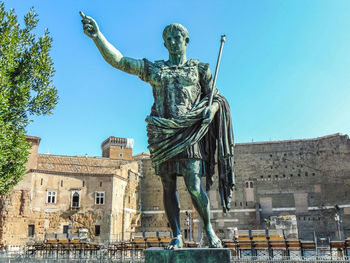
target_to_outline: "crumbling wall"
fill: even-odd
[[[253,194],[253,198],[260,208],[260,222],[256,223],[262,228],[266,227],[265,220],[273,216],[296,215],[299,237],[303,239],[312,239],[315,231],[317,236],[336,238],[335,205],[340,205],[343,218],[343,227],[346,235],[350,234],[350,219],[346,209],[350,204],[350,141],[347,135],[336,134],[313,139],[237,144],[235,150],[235,169],[237,181],[236,199],[243,202],[249,198],[249,191]]]
[[[231,204],[231,210],[226,214],[222,213],[221,202],[218,192],[218,179],[216,174],[214,178],[214,184],[208,194],[211,204],[211,216],[214,228],[219,233],[232,233],[227,229],[265,229],[271,216],[295,216],[297,223],[299,237],[303,239],[312,239],[314,230],[318,236],[324,236],[335,238],[337,225],[334,219],[335,215],[335,205],[340,206],[340,214],[343,222],[342,226],[345,236],[350,236],[350,141],[347,135],[336,134],[313,139],[294,140],[235,144],[235,173],[236,183]],[[142,181],[142,209],[147,212],[142,214],[142,229],[147,230],[164,229],[166,220],[162,203],[162,187],[160,178],[156,176],[149,160],[143,160],[143,169],[144,177]],[[191,209],[191,200],[180,178],[178,188],[180,192],[179,196],[182,210]],[[200,224],[198,218],[194,218],[193,227],[194,231],[200,232]],[[233,236],[225,236],[229,238]]]
[[[12,194],[2,199],[2,207],[0,220],[2,224],[1,239],[3,246],[9,245],[14,246],[23,245],[30,241],[40,241],[44,240],[46,234],[62,234],[63,225],[71,225],[70,215],[73,217],[73,233],[77,233],[79,228],[87,228],[91,234],[91,237],[94,238],[94,228],[96,224],[101,224],[101,228],[107,226],[104,232],[108,232],[108,220],[109,216],[104,214],[102,211],[86,211],[82,212],[74,211],[63,211],[48,213],[43,210],[37,212],[31,211],[30,206],[26,205],[30,195],[30,191],[19,191],[21,190],[12,192]],[[34,225],[34,237],[28,237],[28,225]]]

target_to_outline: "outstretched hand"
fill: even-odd
[[[79,13],[82,18],[81,23],[82,21],[84,32],[87,36],[88,36],[93,39],[96,38],[99,32],[99,29],[97,23],[94,19],[90,17],[85,15],[81,10]]]

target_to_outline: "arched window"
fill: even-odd
[[[72,198],[72,207],[75,208],[79,208],[80,206],[80,196],[79,191],[78,193],[77,191],[73,193]]]
[[[246,184],[246,188],[253,188],[253,182],[251,181],[246,181],[245,186]]]

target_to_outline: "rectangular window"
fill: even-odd
[[[105,196],[105,192],[95,192],[95,204],[102,205],[104,204]]]
[[[55,204],[56,202],[56,198],[57,194],[56,191],[51,190],[47,190],[47,197],[46,202],[50,204]]]
[[[35,226],[33,225],[28,225],[28,237],[33,237],[34,236]]]
[[[68,234],[69,225],[68,227],[68,225],[64,225],[63,228],[63,234]]]
[[[184,238],[187,239],[189,238],[189,229],[185,229],[184,232]]]
[[[94,235],[96,236],[100,236],[100,225],[95,225],[95,231]]]

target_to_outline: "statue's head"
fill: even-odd
[[[168,49],[169,53],[176,54],[182,53],[186,51],[187,44],[189,43],[189,35],[187,30],[183,25],[175,23],[173,23],[166,26],[163,31],[163,38],[165,47]]]

